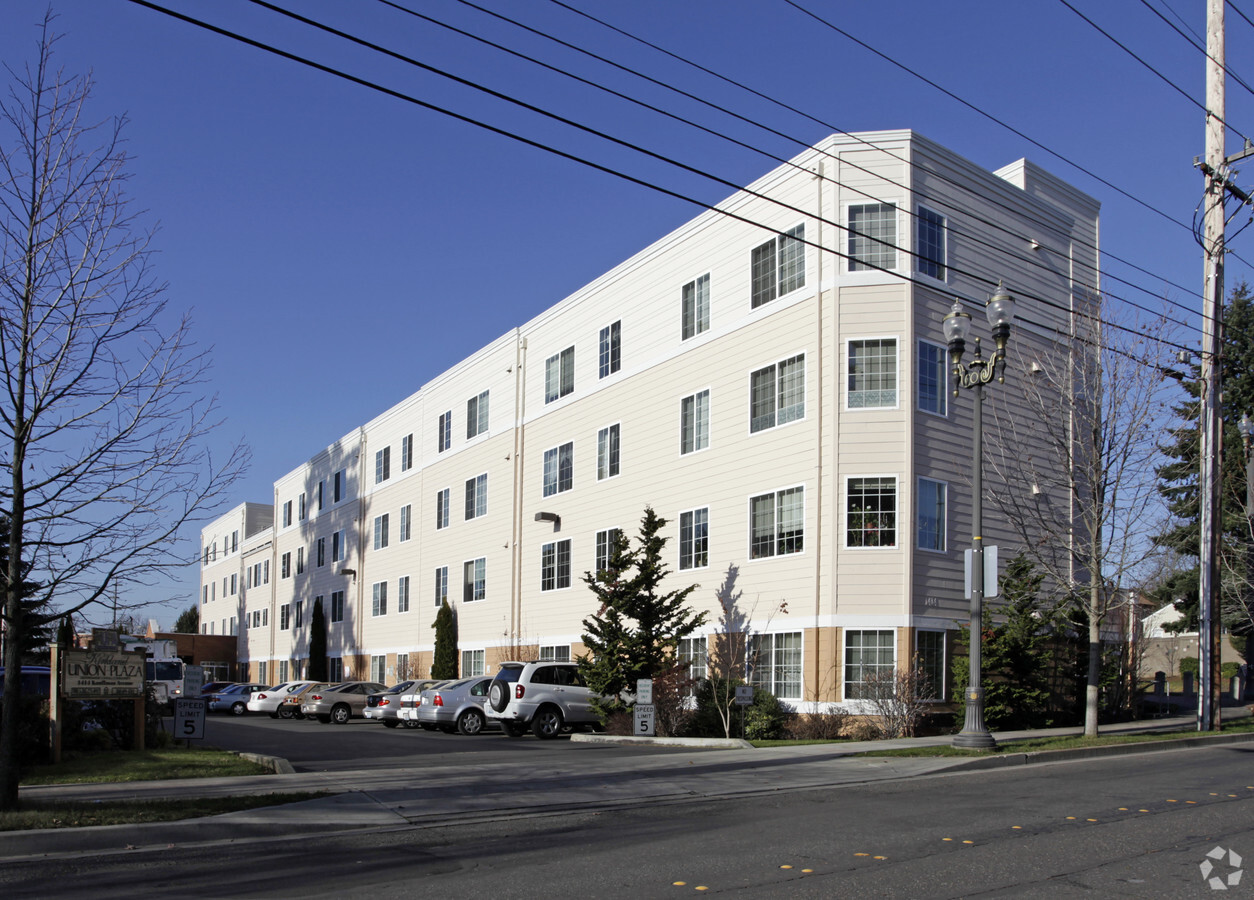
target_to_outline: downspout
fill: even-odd
[[[520,642],[522,613],[521,605],[522,563],[522,548],[523,458],[525,439],[525,358],[528,340],[520,334],[516,340],[515,381],[515,405],[516,415],[514,429],[513,468],[513,489],[511,585],[510,630],[508,637],[510,645],[516,646]]]
[[[365,486],[366,482],[367,437],[364,428],[359,428],[358,461],[358,504],[356,538],[357,545],[353,581],[354,607],[356,614],[353,655],[358,655],[358,650],[364,643],[364,624],[365,618],[363,606],[362,589],[367,574],[364,565],[364,536],[367,511]],[[329,612],[324,609],[324,614],[329,624]],[[344,654],[341,650],[341,661]]]
[[[823,279],[824,247],[823,214],[824,162],[820,158],[815,178],[816,182],[818,243],[817,265],[816,318],[818,324],[816,353],[818,375],[816,389],[816,466],[815,515],[814,604],[815,640],[812,665],[812,681],[816,713],[820,699],[819,692],[821,685],[821,633],[823,535],[824,507],[823,503],[824,445],[824,424],[826,411],[824,405],[824,384],[825,368],[823,336],[824,332]]]

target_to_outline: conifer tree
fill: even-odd
[[[446,600],[444,600],[432,626],[436,632],[431,677],[438,679],[452,679],[458,677],[458,640],[456,616]]]
[[[646,506],[634,551],[625,535],[617,533],[606,568],[598,572],[585,572],[583,579],[600,604],[596,612],[583,620],[583,642],[589,652],[579,659],[580,670],[589,688],[608,698],[617,698],[625,691],[634,691],[637,679],[658,676],[673,665],[680,640],[691,635],[706,622],[706,613],[694,613],[687,605],[687,598],[698,586],[694,584],[677,590],[662,591],[662,583],[671,572],[662,557],[668,539],[659,534],[667,522]],[[609,713],[624,706],[619,698],[599,704],[603,713]]]
[[[314,681],[328,681],[327,636],[326,621],[322,606],[321,597],[315,599],[310,622],[308,678]]]

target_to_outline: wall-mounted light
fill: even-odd
[[[552,523],[554,532],[560,531],[560,517],[558,514],[549,512],[537,512],[535,515],[535,522],[546,521]]]
[[[357,573],[355,569],[345,568],[339,573],[343,576],[350,576],[354,578],[356,577]]]

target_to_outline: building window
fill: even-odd
[[[442,414],[439,419],[437,435],[438,447],[438,452],[442,453],[451,447],[451,435],[452,415],[451,410]]]
[[[436,510],[436,530],[448,527],[449,523],[450,497],[451,488],[445,488],[437,493],[437,497],[435,506]]]
[[[387,547],[389,542],[389,514],[383,514],[374,518],[373,529],[373,546],[374,550],[379,550]]]
[[[377,617],[387,615],[387,582],[377,582],[372,585],[372,616]]]
[[[920,340],[918,344],[917,366],[918,406],[920,410],[941,416],[947,416],[947,376],[948,356],[947,349],[935,344]]]
[[[597,442],[597,480],[602,480],[619,475],[620,469],[620,424],[616,424],[599,430]]]
[[[467,440],[478,435],[487,433],[489,418],[489,390],[467,400]]]
[[[682,339],[686,340],[708,330],[709,326],[709,290],[710,276],[706,274],[695,280],[684,285],[682,289]]]
[[[804,544],[804,487],[796,487],[753,497],[750,501],[751,509],[751,535],[750,558],[755,559],[802,552]]]
[[[679,541],[679,566],[681,570],[706,567],[708,563],[708,507],[679,513],[680,536]]]
[[[263,579],[262,584],[268,584],[270,580],[270,560],[268,559],[263,561],[262,565]]]
[[[574,386],[574,347],[572,346],[547,359],[545,365],[545,404],[554,401],[573,392]]]
[[[751,375],[751,432],[757,432],[805,418],[805,355],[799,355],[755,371]]]
[[[294,627],[299,628],[303,626],[303,600],[297,599],[294,604]]]
[[[412,505],[408,504],[401,508],[400,512],[399,531],[398,541],[403,542],[410,540],[411,534]]]
[[[847,547],[896,547],[896,480],[892,477],[876,478],[848,478],[847,501]]]
[[[344,617],[345,595],[345,591],[335,591],[331,593],[330,616],[330,622],[335,623],[343,621]]]
[[[282,509],[282,519],[283,527],[290,527],[292,523],[292,501],[289,500],[284,502]]]
[[[304,521],[308,518],[307,509],[307,494],[303,491],[299,496],[299,521]]]
[[[569,588],[571,583],[571,540],[567,539],[542,545],[541,576],[541,591],[548,591]]]
[[[317,567],[321,567],[325,566],[325,537],[318,537],[316,543],[316,563]]]
[[[621,366],[621,321],[617,321],[602,328],[599,335],[599,378],[604,378],[620,370]]]
[[[681,402],[681,455],[704,449],[709,446],[709,389],[683,398]]]
[[[396,665],[395,674],[397,682],[407,680],[415,673],[411,670],[408,653],[398,653],[396,659]]]
[[[401,443],[401,472],[408,471],[413,465],[413,433],[403,436]]]
[[[317,507],[318,511],[322,511],[324,507],[324,497],[325,481],[321,479],[318,484],[317,495]]]
[[[448,566],[435,568],[435,607],[439,608],[448,600]]]
[[[376,452],[375,469],[375,484],[382,483],[390,478],[390,445]]]
[[[285,684],[289,679],[289,660],[282,660],[278,662],[279,684]]]
[[[231,539],[231,548],[232,552],[236,552],[238,549],[238,531],[233,531]],[[302,499],[304,496],[302,493]]]
[[[803,286],[805,281],[805,264],[804,223],[752,250],[751,263],[752,267],[751,306],[756,308]]]
[[[410,576],[403,576],[398,579],[396,606],[397,613],[405,613],[409,611],[410,603]]]
[[[946,511],[947,487],[945,483],[925,478],[919,478],[916,502],[917,510],[917,541],[920,549],[944,552],[946,549]]]
[[[291,611],[290,604],[282,604],[280,607],[280,613],[279,624],[280,630],[285,631],[289,630],[291,619]]]
[[[281,578],[287,578],[291,577],[291,552],[287,552],[281,555]]]
[[[688,666],[688,677],[695,681],[706,679],[708,667],[707,646],[707,637],[696,637],[680,638],[677,649],[677,657],[680,662],[686,662]]]
[[[467,520],[486,515],[487,509],[487,481],[488,477],[485,473],[465,481],[465,519]]]
[[[230,595],[233,596],[237,594],[237,587],[238,577],[237,573],[232,573],[230,577]]]
[[[346,471],[342,470],[334,473],[333,480],[333,503],[339,503],[343,497],[346,480]]]
[[[848,212],[848,251],[850,272],[873,270],[893,270],[896,266],[896,208],[894,204],[877,204],[850,205]]]
[[[571,490],[573,486],[573,442],[569,442],[558,447],[546,450],[543,455],[543,496],[549,496],[566,491]]]
[[[919,630],[915,632],[916,640],[916,656],[917,664],[926,682],[920,689],[922,696],[938,701],[945,700],[945,673],[946,669],[945,650],[945,632]]]
[[[486,558],[480,558],[468,561],[464,565],[464,581],[463,602],[469,602],[483,600],[486,596]]]
[[[332,562],[342,562],[346,554],[346,543],[344,539],[344,532],[341,530],[332,533]]]
[[[370,666],[370,679],[375,682],[380,683],[386,683],[386,655],[372,655]]]
[[[342,657],[328,658],[328,678],[331,683],[339,682],[344,680],[344,670]]]
[[[748,658],[750,670],[748,677],[750,683],[767,691],[779,698],[801,699],[802,635],[799,631],[787,633],[750,635]]]
[[[619,528],[612,528],[596,532],[595,538],[595,549],[594,572],[598,574],[609,568],[615,545],[621,532]]]
[[[921,206],[918,210],[916,236],[916,264],[918,273],[943,281],[947,278],[946,255],[946,218]]]
[[[891,630],[865,630],[845,629],[845,699],[866,699],[873,696],[875,684],[885,684],[895,670],[895,632]]]
[[[481,649],[462,651],[461,670],[462,677],[482,677],[485,673],[485,650]]]
[[[570,647],[567,643],[566,645],[542,645],[539,649],[539,661],[570,662]]]
[[[296,555],[296,574],[303,574],[305,569],[305,548],[302,546],[297,548]]]
[[[848,345],[848,378],[847,405],[849,409],[893,407],[897,404],[897,341],[890,339],[851,340]]]

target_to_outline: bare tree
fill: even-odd
[[[9,554],[2,584],[6,666],[15,671],[22,635],[31,627],[156,581],[167,571],[186,567],[194,557],[179,540],[180,529],[218,509],[247,462],[247,451],[237,446],[222,460],[214,461],[204,443],[215,424],[215,402],[203,394],[208,359],[191,345],[189,320],[168,307],[164,287],[150,270],[150,234],[140,229],[125,192],[127,158],[121,139],[122,119],[94,125],[87,120],[91,81],[54,69],[50,14],[44,21],[34,62],[19,70],[6,67],[11,86],[0,104],[0,377],[6,397],[0,405],[0,461],[10,478],[0,488],[0,511],[9,526]],[[13,809],[17,802],[16,740],[20,678],[6,678],[0,736],[0,809]]]
[[[989,465],[1003,485],[988,495],[1021,540],[1024,550],[1058,591],[1060,602],[1073,602],[1086,620],[1089,644],[1084,733],[1097,735],[1102,625],[1120,598],[1120,587],[1139,583],[1164,516],[1155,478],[1161,432],[1170,410],[1170,387],[1165,383],[1167,330],[1163,321],[1120,328],[1099,324],[1113,313],[1094,304],[1092,315],[1074,319],[1074,334],[1060,341],[1057,352],[1025,360],[1006,386],[1010,402],[1000,405],[990,443]]]
[[[870,709],[876,718],[873,724],[881,738],[890,739],[915,736],[921,718],[933,705],[936,691],[917,656],[907,667],[880,669],[867,673],[861,687],[861,699]]]

